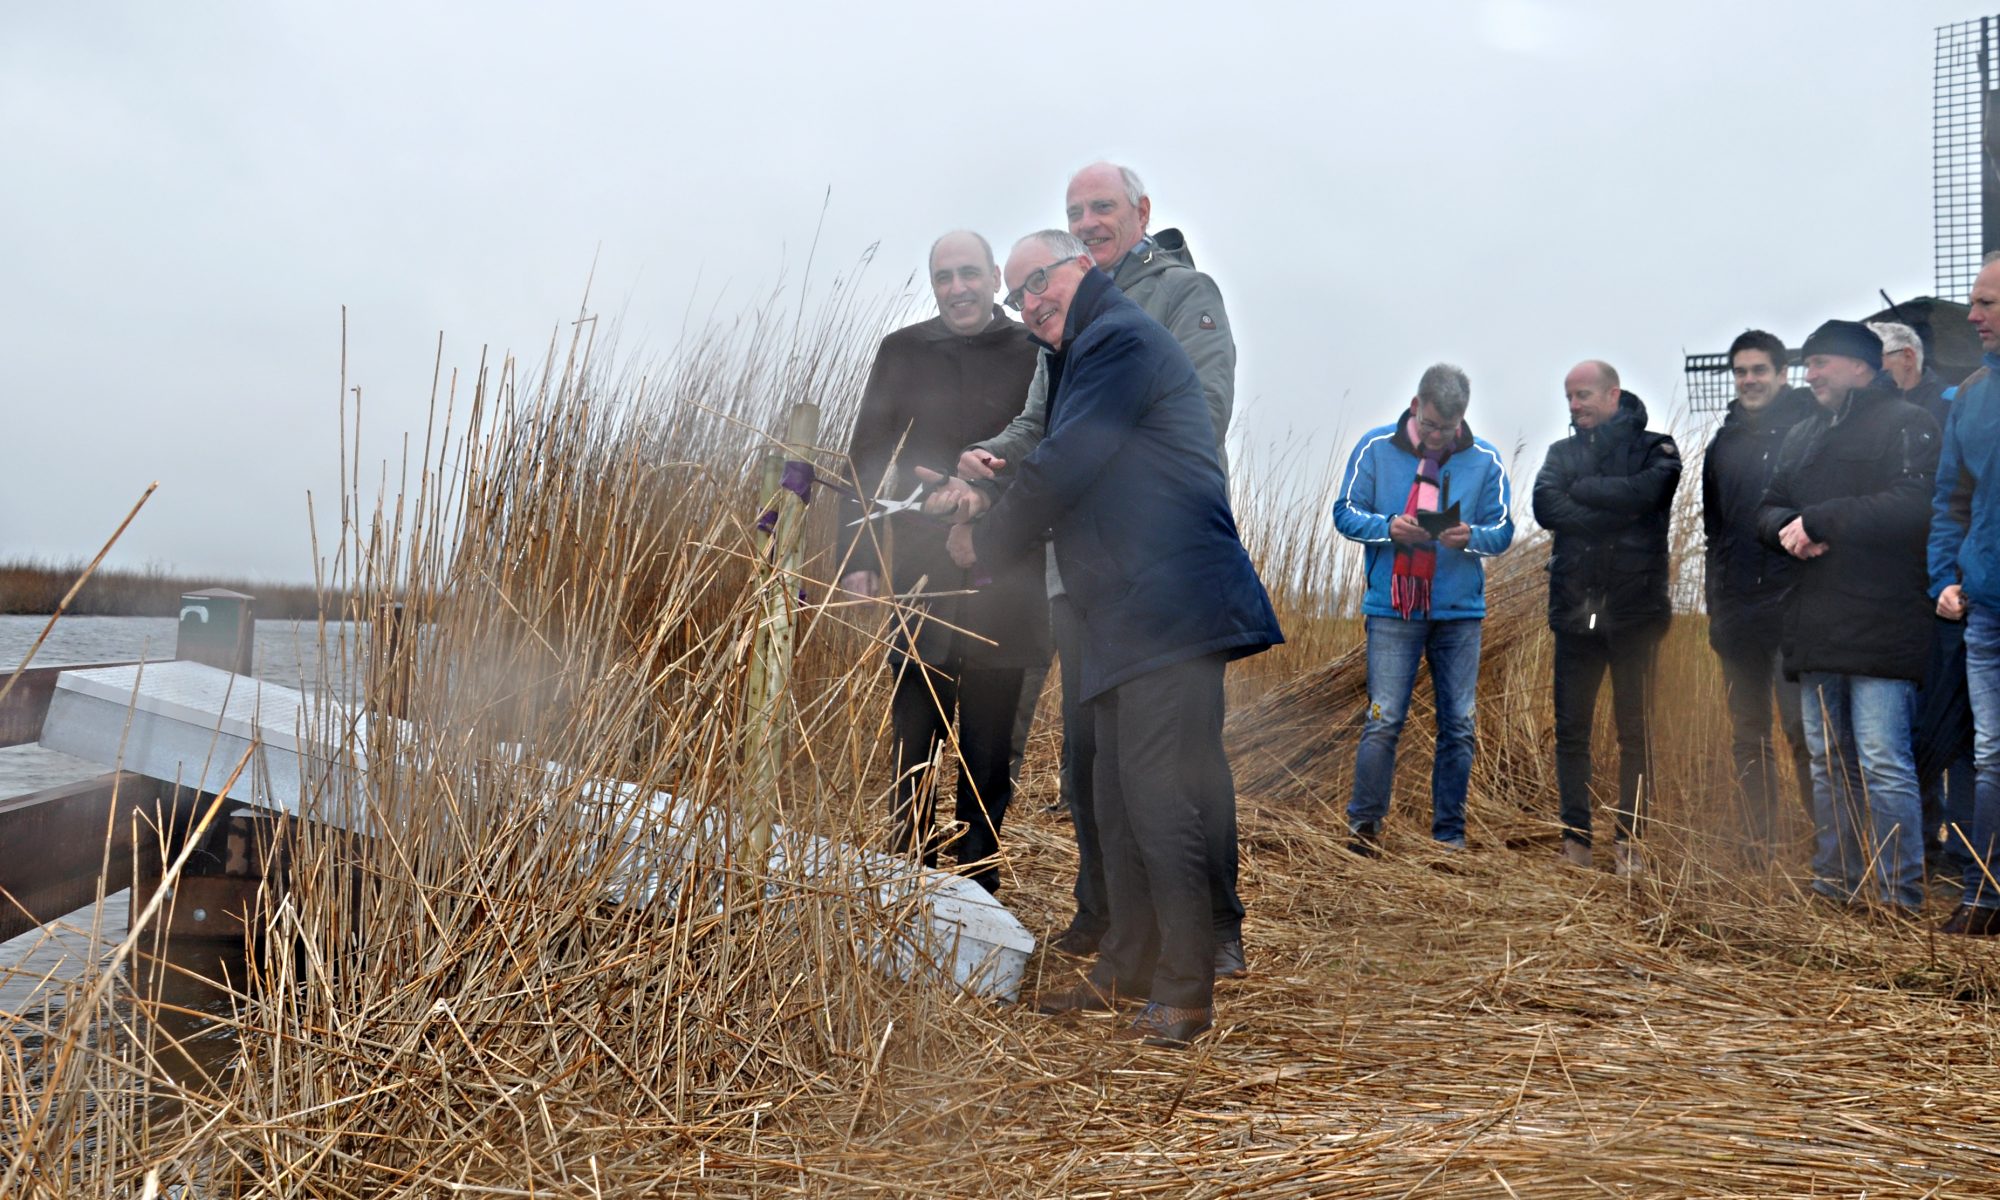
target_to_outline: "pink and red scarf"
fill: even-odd
[[[1437,555],[1435,542],[1412,547],[1398,543],[1395,547],[1391,584],[1391,604],[1404,620],[1417,615],[1428,617]],[[1405,432],[1411,445],[1417,450],[1420,459],[1403,514],[1413,518],[1418,511],[1435,511],[1439,508],[1441,468],[1451,455],[1457,439],[1455,430],[1453,441],[1440,450],[1432,451],[1424,446],[1415,413],[1406,417]]]

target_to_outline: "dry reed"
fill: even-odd
[[[796,398],[822,403],[829,445],[845,430],[880,314],[850,303],[812,327],[763,314],[699,340],[643,379],[599,366],[587,321],[539,380],[516,381],[510,362],[438,397],[439,422],[401,491],[370,502],[357,467],[343,502],[348,533],[325,580],[363,621],[400,598],[425,631],[367,666],[375,690],[410,678],[409,721],[370,727],[368,791],[330,772],[320,804],[362,806],[377,837],[293,829],[290,893],[268,912],[260,974],[199,1032],[233,1048],[207,1077],[181,1067],[159,1035],[175,1015],[137,973],[97,997],[70,981],[33,1036],[0,1051],[0,1117],[18,1129],[56,1095],[74,1098],[5,1159],[7,1195],[358,1196],[1210,1196],[1993,1195],[2000,1180],[2000,1049],[1993,1022],[1997,948],[1821,912],[1801,902],[1795,874],[1738,864],[1718,685],[1696,618],[1679,622],[1662,657],[1654,872],[1633,883],[1555,863],[1541,551],[1531,538],[1499,563],[1492,584],[1469,855],[1439,855],[1424,839],[1428,709],[1412,716],[1384,859],[1347,855],[1342,817],[1362,687],[1351,565],[1323,516],[1330,471],[1280,462],[1292,486],[1239,470],[1239,515],[1296,640],[1246,665],[1233,682],[1252,977],[1220,989],[1221,1028],[1183,1054],[1111,1040],[1112,1018],[1057,1020],[878,975],[862,949],[901,917],[875,890],[829,885],[732,857],[727,837],[662,828],[578,781],[601,774],[726,810],[732,799],[744,658],[757,607],[749,555],[756,459]],[[805,608],[781,796],[785,821],[879,846],[888,808],[879,614],[862,606]],[[1065,921],[1072,851],[1053,799],[1055,733],[1039,731],[1008,829],[1004,897],[1040,933]],[[821,552],[799,583],[817,601],[840,569]],[[654,903],[618,903],[636,863],[660,889]],[[1060,984],[1078,965],[1050,954],[1031,963],[1037,982]],[[831,546],[831,505],[819,505],[807,545]]]

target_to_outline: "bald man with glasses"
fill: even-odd
[[[1218,462],[1227,473],[1225,441],[1232,410],[1236,349],[1220,291],[1211,277],[1196,268],[1184,234],[1174,228],[1151,231],[1152,201],[1141,178],[1129,167],[1099,161],[1079,170],[1068,183],[1064,204],[1068,231],[1082,243],[1087,260],[1110,277],[1111,284],[1171,334],[1197,371]],[[1074,825],[1079,860],[1074,889],[1076,914],[1051,944],[1063,952],[1083,956],[1093,953],[1109,919],[1091,781],[1095,746],[1091,722],[1081,712],[1075,686],[1084,627],[1051,556],[1047,572],[1051,627],[1063,672],[1062,717],[1064,732],[1062,791]],[[1232,978],[1248,973],[1242,938],[1244,911],[1238,892],[1237,828],[1233,804],[1212,829],[1209,853],[1217,975]],[[1037,369],[1020,415],[996,436],[971,444],[960,458],[958,475],[971,481],[1005,475],[1037,447],[1047,428],[1049,383],[1045,369]],[[1008,300],[1017,309],[1035,294],[1030,277]]]
[[[1088,977],[1070,990],[1045,992],[1037,1002],[1043,1012],[1112,1011],[1122,997],[1144,997],[1148,1004],[1124,1032],[1157,1045],[1181,1046],[1212,1026],[1216,931],[1211,918],[1210,835],[1234,809],[1234,789],[1222,740],[1225,665],[1282,641],[1274,611],[1237,534],[1198,375],[1174,337],[1115,287],[1075,235],[1052,229],[1021,239],[1008,258],[1004,276],[1030,336],[1041,344],[1049,389],[1047,433],[981,519],[954,525],[946,544],[959,567],[999,566],[1037,552],[1046,530],[1084,633],[1080,653],[1063,664],[1094,724],[1097,749],[1093,772],[1110,919]],[[960,504],[960,522],[974,517],[978,504]]]

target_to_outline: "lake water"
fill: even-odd
[[[179,626],[175,618],[80,616],[60,619],[30,664],[37,667],[90,663],[173,659]],[[318,685],[321,628],[318,624],[286,620],[255,621],[252,674],[267,682],[310,690]],[[0,616],[0,671],[10,671],[20,664],[47,623],[47,616]],[[334,642],[343,634],[353,639],[357,626],[331,622],[324,627],[330,654],[338,655]]]
[[[0,943],[0,1017],[40,1006],[36,983],[45,976],[58,981],[83,977],[127,932],[128,892],[121,891],[107,897],[101,905],[79,910],[55,925]],[[170,660],[174,655],[178,625],[174,618],[81,616],[60,619],[30,664],[39,667],[108,662]],[[259,620],[254,630],[252,671],[261,681],[311,691],[321,687],[320,625],[286,620]],[[0,681],[22,661],[47,623],[47,616],[0,616]],[[359,632],[356,626],[330,622],[324,629],[330,658],[340,656],[339,637],[355,638]],[[8,846],[0,852],[19,852]]]

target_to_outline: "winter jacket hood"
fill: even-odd
[[[1236,348],[1221,294],[1213,280],[1195,267],[1192,253],[1181,230],[1169,228],[1150,235],[1150,245],[1142,243],[1116,264],[1111,279],[1116,287],[1170,332],[1188,356],[1199,377],[1219,448],[1223,445],[1232,415]],[[1227,474],[1227,451],[1219,451],[1219,458]]]

